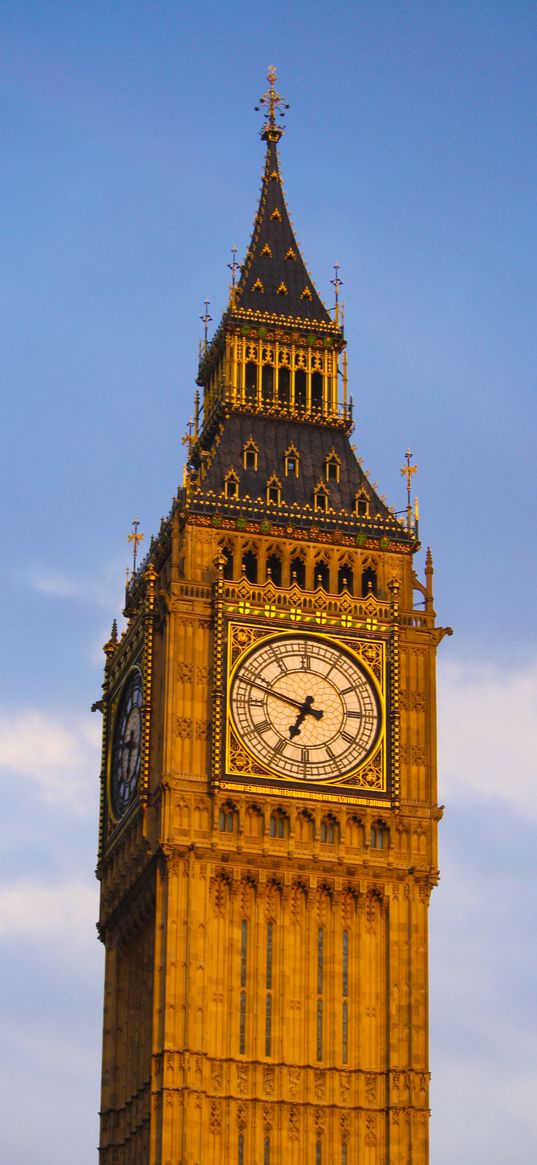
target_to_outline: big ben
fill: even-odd
[[[278,155],[284,106],[272,68],[262,100],[265,158],[260,199],[249,249],[240,268],[233,258],[229,304],[213,337],[203,342],[184,480],[145,557],[126,583],[125,630],[105,644],[99,857],[101,892],[99,933],[106,950],[100,1160],[109,1165],[428,1165],[428,908],[431,889],[438,881],[435,702],[435,653],[445,631],[434,622],[432,557],[427,551],[424,580],[417,577],[413,557],[420,548],[417,514],[411,502],[412,455],[404,465],[409,504],[398,514],[379,497],[349,443],[353,420],[336,268],[336,306],[330,313],[321,302],[297,244],[284,197]]]

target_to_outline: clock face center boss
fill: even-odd
[[[323,637],[310,634],[272,635],[255,644],[237,663],[230,677],[230,710],[235,729],[243,744],[253,757],[280,777],[316,781],[324,781],[352,774],[368,757],[377,744],[381,726],[380,699],[373,679],[348,649]]]

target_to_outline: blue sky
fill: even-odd
[[[272,61],[291,108],[280,154],[288,201],[304,255],[320,293],[331,305],[333,262],[341,264],[358,453],[393,505],[405,504],[400,468],[408,444],[416,455],[423,544],[433,547],[438,620],[456,629],[439,651],[439,717],[442,880],[431,905],[432,1165],[524,1165],[536,1155],[535,739],[537,655],[535,627],[536,256],[536,110],[537,8],[526,2],[275,2],[266,10],[238,3],[14,3],[4,0],[0,21],[2,151],[0,369],[3,402],[1,628],[5,662],[1,674],[0,778],[3,798],[0,903],[3,1145],[13,1165],[88,1164],[96,1159],[103,959],[94,933],[98,892],[94,878],[100,728],[87,709],[100,692],[103,642],[121,609],[130,523],[138,513],[147,540],[167,510],[183,469],[182,436],[191,411],[204,298],[216,323],[226,301],[230,247],[245,252],[256,207],[263,153],[255,107]],[[69,1113],[58,1145],[57,1097]]]

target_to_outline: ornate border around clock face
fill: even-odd
[[[386,716],[385,712],[387,643],[384,639],[360,638],[347,633],[338,637],[304,629],[278,629],[230,620],[227,624],[226,704],[224,781],[256,782],[310,791],[326,787],[351,794],[387,795]]]

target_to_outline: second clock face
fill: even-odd
[[[230,698],[232,719],[239,737],[250,752],[272,771],[283,777],[321,782],[348,775],[362,763],[377,743],[381,724],[379,701],[373,681],[352,655],[342,647],[321,637],[299,634],[272,638],[262,641],[239,663],[232,679]]]
[[[119,819],[124,815],[135,795],[140,769],[142,725],[141,716],[142,694],[142,679],[139,670],[134,670],[131,675],[122,694],[115,725],[112,752],[111,783],[111,797],[114,816]]]

